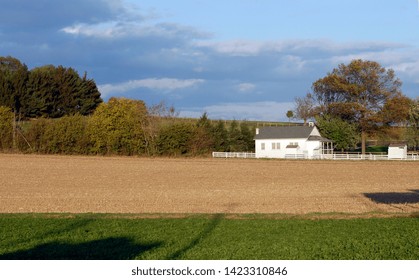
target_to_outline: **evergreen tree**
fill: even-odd
[[[28,71],[27,66],[21,63],[18,59],[10,57],[0,57],[0,106],[10,107],[17,117],[21,117],[32,118],[41,116],[46,117],[56,118],[77,113],[84,115],[90,115],[102,101],[100,94],[94,81],[86,78],[86,73],[82,79],[74,69],[61,66],[56,67],[51,65],[44,66]]]
[[[245,146],[238,122],[235,119],[231,124],[229,130],[229,152],[242,152],[243,150],[243,146]]]
[[[26,85],[28,78],[28,71],[27,66],[21,63],[18,59],[10,57],[0,57],[0,106],[5,106],[11,108],[15,115],[21,114],[25,110],[22,110],[22,102],[23,104],[26,97]]]
[[[194,131],[193,135],[190,140],[190,153],[197,155],[207,154],[214,150],[214,136],[212,132],[212,126],[210,121],[208,118],[205,112],[197,122]]]
[[[241,122],[240,127],[242,142],[242,147],[241,151],[246,152],[253,152],[255,148],[254,134],[253,130],[246,121],[242,121],[244,122]]]
[[[214,150],[218,152],[227,152],[229,149],[229,134],[226,128],[225,123],[224,121],[219,120],[215,126],[214,125],[212,133],[214,140]]]

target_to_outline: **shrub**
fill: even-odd
[[[0,106],[0,150],[8,150],[12,148],[13,146],[13,121],[14,115],[11,110],[12,109],[2,106]]]
[[[46,140],[46,136],[45,136],[47,128],[52,125],[53,125],[53,121],[49,119],[41,118],[40,119],[32,120],[30,125],[28,129],[25,134],[26,139],[27,139],[31,146],[33,152],[46,153],[47,149]],[[20,149],[27,152],[26,147],[26,146],[22,146]]]
[[[158,150],[160,155],[177,156],[187,154],[189,150],[189,144],[194,132],[194,127],[192,124],[184,123],[175,123],[175,124],[163,127],[160,131],[157,141]]]
[[[147,112],[146,107],[143,101],[132,100],[124,98],[111,98],[107,104],[103,103],[98,107],[93,115],[88,121],[87,132],[91,145],[91,152],[98,154],[114,154],[127,155],[140,154],[144,153],[145,146],[143,126]]]
[[[45,127],[45,132],[43,136],[44,146],[44,152],[58,154],[58,153],[67,154],[80,154],[87,153],[88,147],[87,149],[86,128],[86,118],[80,115],[81,114],[77,114],[73,116],[65,116],[52,122]]]

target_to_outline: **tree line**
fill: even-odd
[[[91,116],[84,116],[79,113],[64,116],[56,119],[46,118],[40,118],[20,123],[14,128],[14,115],[11,109],[6,107],[0,107],[0,150],[7,151],[18,151],[26,153],[99,155],[134,155],[155,156],[206,155],[213,151],[237,152],[254,150],[254,128],[245,122],[234,121],[226,125],[225,121],[211,122],[205,113],[194,122],[187,122],[176,118],[176,113],[173,108],[167,108],[163,103],[148,108],[143,101],[123,98],[112,98],[106,103],[101,103]]]
[[[43,153],[129,155],[165,155],[170,156],[207,154],[212,151],[237,152],[254,151],[254,127],[245,122],[233,121],[227,125],[222,121],[215,123],[209,121],[206,114],[192,123],[179,120],[173,107],[167,107],[162,103],[148,108],[143,101],[120,98],[111,98],[107,103],[103,103],[96,85],[86,74],[82,77],[73,69],[60,66],[47,65],[30,70],[16,58],[0,56],[0,150]],[[404,138],[412,149],[419,147],[419,99],[410,99],[401,93],[401,83],[392,69],[386,69],[374,61],[352,60],[348,65],[341,64],[325,76],[313,83],[311,92],[304,97],[295,99],[295,110],[286,112],[288,118],[298,118],[304,120],[304,124],[310,119],[314,119],[323,136],[333,140],[337,149],[347,150],[362,142],[362,152],[365,152],[366,137],[385,131],[395,125],[403,125],[406,131]]]
[[[17,117],[23,119],[43,117],[48,118],[56,118],[77,113],[84,115],[90,115],[102,101],[99,91],[95,83],[92,79],[88,79],[86,72],[82,78],[74,69],[61,66],[57,67],[50,65],[35,68],[31,70],[17,59],[12,57],[0,57],[0,106],[4,106],[10,108]]]

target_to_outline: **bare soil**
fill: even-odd
[[[0,154],[0,213],[160,213],[281,213],[296,214],[319,213],[410,213],[419,211],[419,162],[391,161],[309,161],[218,159],[175,159],[159,158],[52,156]]]

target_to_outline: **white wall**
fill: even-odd
[[[403,146],[405,147],[389,147],[388,150],[388,158],[391,159],[406,159],[407,157],[407,146]]]
[[[321,138],[321,135],[317,127],[314,127],[313,131],[309,134],[312,136],[320,136]]]
[[[319,141],[307,141],[304,139],[267,139],[265,140],[255,140],[255,152],[257,158],[285,158],[285,154],[304,154],[309,158],[313,157],[313,151],[319,147],[320,143]],[[289,149],[285,148],[291,143],[298,143],[299,149]],[[280,143],[280,149],[272,149],[272,143]],[[265,145],[265,149],[262,151],[262,143],[266,144]]]
[[[321,145],[322,145],[320,141],[307,141],[306,144],[306,149],[308,152],[308,157],[311,158],[314,156],[314,150],[318,149],[320,148],[321,150]]]

